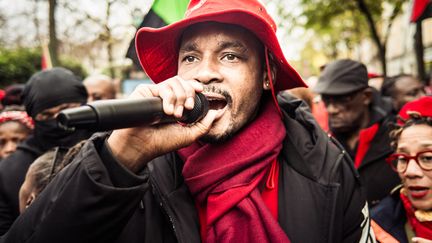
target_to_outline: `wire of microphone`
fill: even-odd
[[[96,131],[107,131],[117,129],[133,127],[145,125],[151,125],[178,122],[187,124],[191,124],[201,119],[207,114],[209,107],[208,101],[202,93],[196,93],[194,108],[190,110],[185,109],[181,118],[177,118],[167,115],[163,112],[162,99],[158,97],[151,97],[135,99],[125,99],[101,100],[92,102],[80,107],[72,108],[61,111],[56,118],[59,126],[67,130],[72,130],[81,128],[92,129]]]

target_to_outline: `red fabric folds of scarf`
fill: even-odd
[[[204,210],[199,210],[200,218],[205,211],[205,222],[200,222],[205,231],[203,242],[289,242],[288,237],[274,218],[262,199],[258,185],[262,181],[272,162],[276,159],[282,148],[282,142],[286,134],[285,128],[274,102],[268,100],[262,107],[261,112],[254,121],[246,126],[227,142],[220,144],[203,144],[196,143],[177,152],[185,162],[183,170],[183,176],[199,208],[204,206]]]
[[[421,237],[427,239],[432,239],[432,221],[422,222],[419,221],[415,216],[415,210],[408,198],[402,193],[401,192],[400,197],[402,202],[405,209],[408,221],[410,225],[415,233],[417,237]]]
[[[377,123],[367,128],[360,131],[359,136],[358,148],[356,154],[354,163],[355,167],[355,168],[359,168],[368,150],[373,139],[379,128],[379,124]]]

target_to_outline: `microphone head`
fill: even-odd
[[[78,128],[89,128],[97,122],[97,117],[93,110],[90,106],[81,106],[79,107],[71,108],[63,110],[58,114],[56,118],[58,126],[66,130]]]
[[[209,109],[209,103],[206,97],[201,93],[197,93],[195,97],[195,102],[194,106],[192,110],[185,110],[183,115],[178,121],[182,123],[191,124],[196,122],[202,119],[207,113]]]

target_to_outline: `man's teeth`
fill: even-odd
[[[218,99],[212,98],[207,100],[209,101],[209,108],[214,110],[223,109],[226,105],[226,101],[222,99]]]

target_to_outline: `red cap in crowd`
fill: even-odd
[[[407,103],[402,107],[399,113],[399,117],[402,119],[399,119],[398,124],[403,124],[405,120],[409,119],[410,118],[409,114],[417,114],[423,117],[432,117],[432,96],[425,96],[423,97],[418,99]]]

